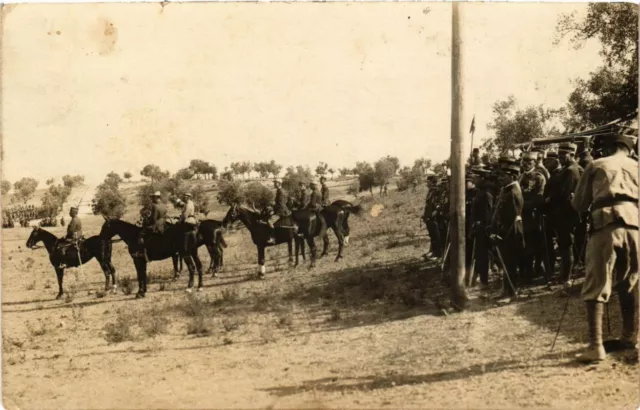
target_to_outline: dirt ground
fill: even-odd
[[[245,228],[226,232],[225,267],[216,279],[206,275],[204,292],[186,295],[186,272],[173,283],[170,260],[150,264],[151,283],[145,300],[134,300],[136,286],[133,264],[122,243],[114,243],[114,261],[120,284],[117,295],[103,292],[104,278],[95,260],[78,269],[69,269],[65,276],[66,298],[55,300],[57,282],[45,248],[25,249],[29,228],[2,230],[2,260],[3,404],[7,409],[280,408],[511,408],[637,409],[639,402],[639,366],[632,363],[630,355],[616,354],[598,366],[582,366],[572,361],[576,352],[585,345],[587,331],[584,308],[578,297],[579,283],[569,294],[568,311],[553,352],[550,348],[568,295],[559,288],[531,288],[513,303],[501,307],[473,292],[471,309],[463,313],[445,313],[441,307],[449,297],[437,266],[422,261],[429,244],[424,225],[419,226],[425,192],[392,192],[385,198],[366,199],[367,214],[361,218],[351,217],[352,234],[342,262],[333,262],[338,244],[331,232],[331,254],[310,271],[307,263],[295,269],[287,265],[286,246],[267,250],[267,280],[254,280],[257,255]],[[98,233],[103,219],[83,214],[85,237]],[[619,334],[618,306],[615,298],[610,308],[612,338]],[[225,210],[218,206],[210,217],[221,218]],[[205,264],[210,260],[203,247],[200,254]],[[50,229],[60,236],[64,228]]]

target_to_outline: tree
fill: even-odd
[[[333,168],[329,168],[327,171],[330,175],[331,173],[331,178],[333,181],[334,176],[336,172],[337,171]]]
[[[543,105],[535,106],[529,106],[523,109],[518,109],[516,100],[513,96],[509,96],[507,100],[502,101],[498,101],[493,104],[493,122],[488,125],[489,129],[494,131],[495,135],[494,142],[496,146],[501,153],[505,153],[513,148],[516,143],[528,142],[535,138],[542,138],[559,133],[558,129],[556,125],[563,110],[546,109]]]
[[[73,188],[81,185],[84,181],[84,176],[80,175],[70,176],[72,175],[64,175],[62,178],[63,183],[65,187]]]
[[[354,171],[354,173],[358,175],[358,186],[359,192],[365,191],[369,191],[373,196],[373,187],[377,186],[376,181],[375,170],[369,163],[365,162],[357,162]]]
[[[263,162],[259,162],[254,164],[253,165],[253,170],[262,178],[266,178],[270,175],[269,168],[269,163]]]
[[[267,170],[268,170],[271,175],[275,178],[279,175],[282,169],[282,166],[278,164],[273,160],[271,160],[268,164]]]
[[[242,185],[240,181],[228,181],[223,179],[219,185],[219,190],[216,198],[219,203],[225,205],[230,206],[235,205],[239,205],[245,202],[245,194]]]
[[[12,186],[10,182],[6,180],[2,180],[1,187],[1,191],[2,195],[6,195],[9,191],[10,192]]]
[[[629,3],[590,3],[586,17],[581,21],[577,21],[575,13],[562,15],[557,23],[555,44],[559,44],[565,36],[572,35],[570,41],[577,49],[590,39],[598,39],[601,44],[600,54],[604,57],[605,65],[592,72],[588,80],[581,79],[577,81],[577,86],[570,96],[568,106],[568,117],[565,121],[565,126],[579,128],[601,125],[634,112],[638,106],[638,20],[637,5]]]
[[[253,168],[252,163],[247,161],[244,161],[240,166],[240,171],[241,173],[245,178],[250,177],[250,174]]]
[[[227,170],[220,175],[221,180],[229,181],[233,181],[234,177],[233,171]]]
[[[309,183],[313,179],[313,175],[311,171],[308,167],[298,166],[296,167],[288,167],[282,183],[284,189],[290,192],[292,192],[298,188],[300,182]]]
[[[41,199],[43,213],[45,217],[53,218],[61,212],[63,206],[71,192],[71,188],[70,187],[58,184],[59,185],[50,185],[48,189]]]
[[[132,176],[131,172],[127,171],[125,173],[124,171],[123,177],[129,182],[132,177]]]
[[[152,182],[167,178],[169,177],[169,171],[162,171],[159,166],[152,164],[148,164],[142,169],[140,173],[142,176],[150,178]]]
[[[38,185],[38,181],[33,178],[25,177],[14,183],[13,187],[14,189],[14,199],[21,202],[26,203],[32,198]]]
[[[178,179],[184,180],[188,180],[192,179],[195,175],[195,174],[192,168],[188,167],[186,168],[180,169],[175,175],[174,177]]]
[[[201,185],[197,185],[191,190],[192,198],[194,203],[195,211],[203,214],[206,216],[210,212],[209,205],[209,199],[204,189]]]
[[[218,174],[217,167],[213,164],[209,164],[207,168],[205,168],[206,174],[208,174],[210,179],[214,179],[214,180],[218,178]]]
[[[112,172],[108,174],[103,183],[98,186],[91,205],[93,214],[96,215],[102,215],[108,218],[119,218],[124,215],[126,204],[126,198],[119,189],[119,185],[122,180],[118,174]]]
[[[344,167],[342,168],[340,168],[339,171],[341,177],[344,177],[350,174],[351,172],[352,171],[348,168]]]
[[[48,186],[52,185],[55,181],[55,179],[54,178],[50,178],[45,181],[46,185]]]
[[[199,179],[201,174],[205,179],[209,178],[211,179],[215,179],[217,172],[217,170],[215,166],[203,160],[195,159],[191,160],[189,168],[193,171],[194,175]]]
[[[256,181],[248,184],[244,189],[245,203],[255,209],[259,210],[263,210],[268,207],[271,206],[274,200],[274,195],[273,191],[262,184]]]
[[[382,188],[383,185],[387,184],[390,179],[394,176],[397,171],[399,166],[399,162],[397,158],[387,156],[377,161],[374,165],[374,173],[375,185],[378,186],[378,185]]]
[[[434,173],[438,175],[446,174],[446,170],[450,169],[450,162],[449,159],[445,160],[440,163],[436,164],[433,168]]]
[[[316,171],[316,175],[321,176],[322,176],[326,175],[328,168],[328,164],[324,162],[320,162],[316,168],[315,171]]]

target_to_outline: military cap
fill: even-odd
[[[72,206],[71,208],[70,206],[70,210],[74,210],[78,211],[80,209],[76,206]]]
[[[543,154],[545,153],[545,149],[543,147],[539,146],[535,146],[531,148],[530,152],[543,153]]]
[[[529,151],[525,152],[524,151],[522,158],[524,160],[537,160],[537,152]]]
[[[568,143],[566,142],[560,144],[558,150],[560,152],[564,152],[573,153],[575,154],[577,149],[577,145],[572,143]]]
[[[598,138],[595,142],[598,146],[609,146],[617,144],[624,144],[630,151],[635,149],[635,144],[633,140],[629,136],[622,134],[618,134],[608,137],[602,137]]]
[[[192,194],[188,192],[187,191],[184,195],[185,197],[190,198],[192,197]]]
[[[149,196],[153,197],[161,197],[161,195],[160,191],[156,191]]]
[[[515,163],[506,163],[501,166],[500,171],[503,172],[511,174],[519,174],[521,170],[519,164]]]
[[[550,151],[547,151],[545,159],[546,158],[558,158],[558,153],[555,151],[549,150]]]

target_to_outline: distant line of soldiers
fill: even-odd
[[[9,228],[14,227],[16,223],[20,224],[22,226],[27,226],[30,221],[34,219],[38,219],[43,217],[44,209],[30,204],[31,205],[17,205],[2,210],[2,228]]]

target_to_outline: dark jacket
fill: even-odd
[[[329,190],[326,184],[322,184],[321,191],[321,202],[323,206],[327,206],[330,204],[329,199]]]
[[[148,216],[145,221],[144,226],[148,231],[159,234],[163,233],[165,229],[165,223],[167,212],[166,206],[162,203],[152,203],[150,207]]]
[[[76,216],[71,219],[67,228],[67,233],[66,238],[68,239],[72,239],[76,240],[81,238],[82,236],[82,224],[80,218]]]
[[[319,211],[322,207],[322,200],[320,192],[316,189],[313,189],[311,192],[308,203],[306,207],[308,209]]]
[[[275,196],[274,207],[274,213],[280,217],[289,216],[290,212],[287,205],[287,197],[285,193],[282,188],[277,188]]]
[[[475,194],[471,205],[470,218],[472,226],[472,232],[486,231],[486,230],[490,225],[493,212],[493,197],[486,186],[480,186],[477,190]]]
[[[492,221],[491,231],[501,237],[505,241],[511,242],[511,245],[515,246],[524,247],[524,234],[521,217],[524,201],[519,184],[516,182],[508,186],[502,188],[496,204]]]
[[[571,205],[572,197],[579,181],[581,172],[577,163],[573,161],[567,166],[562,169],[557,175],[556,179],[545,193],[545,197],[550,199],[547,208],[550,214],[567,221],[577,222],[578,214]]]

